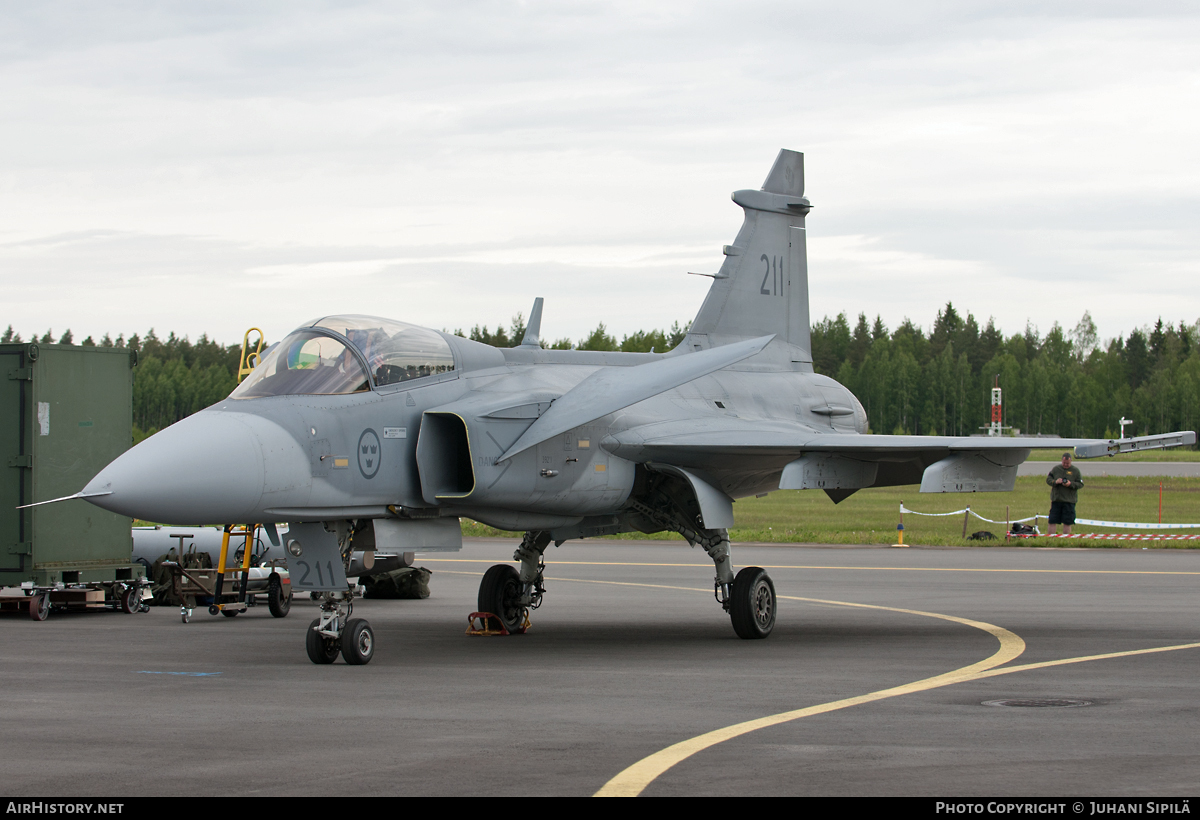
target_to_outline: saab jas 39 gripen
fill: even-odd
[[[477,605],[516,633],[543,599],[543,553],[549,544],[613,533],[674,531],[705,550],[715,565],[715,596],[741,638],[765,638],[776,623],[776,592],[765,570],[753,566],[735,573],[729,539],[734,499],[785,489],[821,489],[836,503],[862,488],[919,484],[921,492],[1011,491],[1018,467],[1033,447],[1072,446],[1080,458],[1195,442],[1193,432],[1117,440],[871,435],[862,405],[846,387],[813,371],[810,340],[803,154],[781,150],[761,190],[738,190],[732,196],[745,218],[684,341],[668,352],[634,353],[543,349],[538,340],[543,301],[536,299],[522,343],[503,350],[408,323],[362,315],[331,315],[306,323],[275,345],[228,398],[154,435],[109,464],[77,496],[110,511],[163,523],[212,524],[288,522],[284,538],[294,590],[318,592],[322,613],[307,632],[306,647],[313,662],[367,663],[373,654],[373,635],[366,621],[353,618],[347,570],[352,551],[409,552],[461,548],[460,516],[525,534],[512,563],[492,566],[482,578]],[[279,529],[265,525],[271,540],[279,544]]]

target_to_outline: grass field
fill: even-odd
[[[988,524],[972,516],[967,525],[968,534],[981,530],[993,532],[1000,540],[992,542],[967,542],[963,537],[963,515],[930,518],[905,514],[905,544],[938,546],[967,545],[1004,545],[1006,506],[1013,520],[1041,513],[1040,528],[1045,532],[1045,515],[1049,508],[1049,489],[1041,477],[1019,478],[1012,493],[944,494],[920,494],[916,486],[862,490],[836,506],[821,491],[778,491],[763,498],[743,499],[734,504],[736,525],[730,532],[733,541],[847,544],[894,544],[901,500],[912,510],[929,513],[948,512],[966,507],[1000,524]],[[1159,478],[1143,477],[1086,478],[1076,514],[1082,518],[1135,522],[1158,522]],[[1163,523],[1200,523],[1200,479],[1192,478],[1163,478]],[[1026,539],[1015,543],[1037,546],[1052,544],[1066,546],[1200,548],[1200,541],[1171,541],[1149,542]],[[469,536],[514,535],[463,519],[463,533]],[[650,535],[626,534],[618,538],[678,538],[671,533]],[[1135,532],[1139,531],[1076,527],[1074,532]],[[1174,531],[1183,534],[1200,534],[1199,530]]]

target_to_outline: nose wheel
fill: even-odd
[[[319,631],[321,619],[317,618],[311,623],[306,636],[306,648],[308,656],[314,664],[329,664],[334,662],[340,650],[340,639],[326,636]]]
[[[374,644],[373,632],[365,619],[353,619],[348,622],[342,638],[341,653],[347,664],[354,665],[363,665],[369,662],[373,656]]]
[[[366,665],[373,657],[375,644],[373,630],[365,619],[349,617],[353,609],[349,592],[342,594],[326,593],[322,601],[321,616],[312,621],[306,633],[306,652],[313,663],[321,665],[334,663],[339,653],[348,665]]]

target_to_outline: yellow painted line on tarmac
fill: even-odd
[[[811,716],[836,711],[858,705],[961,683],[1015,673],[1079,663],[1189,649],[1200,648],[1200,643],[1194,643],[1094,655],[997,668],[1020,655],[1026,646],[1018,636],[1000,627],[947,615],[877,606],[790,596],[778,596],[785,599],[824,604],[886,610],[922,615],[949,620],[985,629],[1000,638],[1001,648],[991,657],[976,664],[923,680],[863,695],[776,714],[722,728],[679,742],[633,764],[608,781],[594,796],[598,797],[637,796],[657,778],[682,761],[718,744],[754,731]],[[1012,637],[1007,641],[997,633],[1006,633]]]
[[[637,796],[652,782],[676,764],[714,745],[756,730],[813,715],[826,713],[877,700],[977,680],[1026,671],[1093,661],[1199,648],[1200,642],[1178,645],[1095,655],[1041,662],[997,669],[993,668],[965,674],[969,667],[941,676],[861,696],[777,714],[719,729],[673,745],[630,766],[605,784],[594,796]]]
[[[672,745],[630,766],[608,781],[594,796],[601,797],[637,796],[657,778],[680,762],[712,746],[757,730],[803,718],[902,695],[924,691],[978,678],[980,673],[1013,660],[1024,652],[1025,644],[1021,638],[1007,629],[988,623],[944,614],[875,605],[788,596],[778,596],[788,600],[893,612],[934,618],[966,625],[985,631],[998,639],[1001,647],[991,656],[978,662],[937,676],[858,696],[772,715],[718,729]]]
[[[1200,642],[1186,644],[1101,654],[1027,664],[985,671],[975,675],[973,679],[982,679],[1019,672],[1114,658],[1128,657],[1189,649],[1200,648]]]
[[[1200,571],[1164,571],[1043,569],[903,567],[816,565],[765,565],[758,565],[765,569],[898,571],[903,572],[951,572],[1063,574],[1115,575],[1200,575]],[[556,561],[546,561],[546,566],[622,566],[675,567],[711,570],[711,566],[701,563],[612,562],[588,561]],[[422,563],[497,563],[496,559],[422,559]]]
[[[1055,660],[998,668],[1020,656],[1026,650],[1023,639],[1003,627],[955,616],[916,610],[840,601],[780,595],[781,599],[828,606],[838,606],[885,611],[935,618],[974,627],[992,634],[1000,643],[1000,648],[991,656],[979,662],[933,677],[862,695],[775,714],[717,729],[672,745],[631,765],[608,781],[594,796],[599,797],[638,796],[656,779],[679,763],[715,745],[755,731],[815,715],[824,714],[863,704],[967,682],[1021,672],[1094,661],[1200,648],[1200,642]],[[548,578],[547,580],[674,590],[710,594],[712,590],[670,585],[569,578]],[[1199,574],[1190,572],[1152,572],[964,569],[960,571],[1071,572],[1089,574]],[[690,564],[657,564],[634,562],[554,562],[560,564],[597,565],[694,566]],[[860,567],[819,567],[786,565],[772,568],[823,569],[867,569]],[[474,559],[433,559],[444,562],[493,563]],[[482,573],[442,570],[450,574],[477,575]],[[874,567],[869,569],[898,569],[885,567]]]

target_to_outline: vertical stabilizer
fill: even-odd
[[[780,152],[761,190],[738,190],[731,197],[745,212],[744,222],[733,244],[724,247],[725,259],[694,322],[685,343],[689,350],[703,349],[743,339],[775,334],[779,345],[786,346],[791,361],[811,365],[805,217],[812,207],[804,192],[803,154],[785,149]]]
[[[536,297],[529,318],[524,336],[521,342],[521,346],[525,346],[540,347],[540,327],[543,304],[543,297]]]
[[[796,197],[804,197],[804,177],[803,154],[782,148],[775,162],[762,187],[762,191]]]

